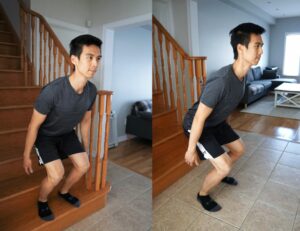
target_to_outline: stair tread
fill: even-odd
[[[0,90],[21,90],[26,89],[24,90],[29,89],[40,89],[43,87],[37,86],[5,86],[7,87],[3,86],[0,86]]]
[[[0,33],[12,34],[11,33],[10,31],[0,31]]]
[[[168,137],[173,137],[173,135],[184,132],[183,131],[182,126],[183,125],[177,124],[172,126],[166,127],[167,128],[160,132],[158,132],[153,131],[156,135],[155,134],[155,139],[153,139],[153,146],[157,145],[162,142],[164,142],[170,138]],[[171,134],[169,134],[170,132],[168,131],[172,131]]]
[[[17,210],[10,209],[10,211],[6,212],[5,215],[0,217],[0,230],[21,230],[21,231],[25,230],[42,229],[46,228],[50,229],[49,226],[52,222],[56,222],[63,219],[66,215],[74,213],[79,212],[79,209],[70,205],[64,201],[56,195],[57,190],[52,193],[49,199],[49,204],[55,216],[55,220],[51,222],[45,222],[40,219],[37,214],[36,200],[32,201],[32,193],[36,193],[38,192],[28,192],[22,197],[22,201],[27,198],[31,198],[31,200],[28,200]],[[70,192],[75,195],[80,199],[81,205],[80,209],[83,211],[84,210],[98,199],[105,196],[109,192],[110,188],[109,182],[103,190],[97,192],[91,190],[87,190],[84,184],[83,180],[79,181]],[[7,203],[13,205],[17,208],[17,204],[10,201],[10,203],[3,202],[1,206],[5,207]]]
[[[27,131],[27,128],[20,128],[16,129],[12,129],[0,131],[0,135],[5,135],[6,134],[18,132],[22,132]]]
[[[0,45],[15,46],[19,46],[18,45],[17,43],[5,42],[0,42]]]
[[[152,147],[154,147],[160,145],[165,142],[168,142],[169,140],[174,138],[175,137],[184,133],[182,128],[180,129],[176,132],[171,135],[165,137],[157,141],[153,142]]]
[[[12,55],[0,54],[0,57],[9,58],[21,58],[21,55],[17,55],[16,57],[16,55]],[[9,70],[9,69],[8,68],[8,70]]]
[[[5,110],[16,109],[33,108],[33,105],[31,104],[27,105],[16,105],[4,106],[0,106],[0,110]]]
[[[14,178],[2,181],[1,180],[0,189],[0,203],[1,203],[9,198],[15,197],[17,195],[33,190],[39,186],[42,180],[46,175],[46,170],[42,167],[40,167],[40,170],[36,171],[32,174],[30,175],[26,175],[24,171],[24,175]],[[65,169],[70,169],[72,165],[70,161],[66,160],[64,160],[64,165]],[[32,159],[32,161],[37,161],[36,159]],[[22,164],[22,161],[20,161],[20,164]]]

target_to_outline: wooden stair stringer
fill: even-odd
[[[153,154],[153,162],[156,163],[153,167],[153,176],[152,180],[153,186],[153,197],[158,195],[167,188],[191,170],[192,168],[187,165],[184,160],[185,151],[186,151],[188,143],[188,139],[185,135],[183,131],[180,131],[158,142],[153,144],[152,150]]]

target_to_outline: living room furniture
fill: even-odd
[[[283,83],[297,83],[297,80],[292,78],[279,78],[277,79],[273,79],[271,80],[272,82],[271,90],[273,90],[277,87]]]
[[[244,106],[246,108],[248,104],[249,104],[259,99],[264,96],[268,93],[272,86],[272,79],[270,79],[270,75],[267,75],[266,80],[264,77],[259,66],[250,69],[247,74],[246,78],[245,93],[243,98],[241,102]],[[280,76],[276,76],[277,78]]]
[[[300,84],[294,83],[282,83],[282,84],[274,89],[275,93],[274,104],[275,107],[279,106],[288,107],[300,108]]]
[[[148,99],[150,100],[143,100],[135,102],[132,106],[131,113],[131,114],[127,116],[126,123],[126,133],[134,135],[138,137],[150,140],[152,140],[152,100]]]

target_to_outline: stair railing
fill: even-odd
[[[91,126],[90,132],[89,155],[89,160],[91,164],[94,162],[94,166],[91,166],[87,174],[87,189],[92,189],[93,185],[95,191],[105,188],[106,184],[107,169],[108,151],[108,145],[110,125],[111,103],[112,91],[98,91],[98,103],[95,103],[92,109]],[[95,134],[97,135],[96,153],[95,159],[92,154],[94,149],[94,139]]]
[[[52,29],[43,16],[38,13],[28,9],[22,0],[19,0],[20,10],[20,16],[21,56],[21,67],[25,75],[25,85],[36,85],[43,86],[60,76],[70,74],[73,70],[73,65],[71,62],[69,55]],[[30,79],[27,72],[31,71]]]
[[[206,81],[206,68],[205,63],[206,57],[202,56],[198,57],[192,57],[187,54],[176,41],[154,16],[152,21],[153,25],[152,33],[153,49],[153,91],[163,91],[163,102],[166,109],[172,109],[177,108],[177,112],[178,122],[181,122],[183,115],[187,110],[200,96],[202,87]]]

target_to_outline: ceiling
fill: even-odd
[[[257,7],[264,11],[270,15],[275,18],[282,18],[300,16],[300,0],[247,0]]]

